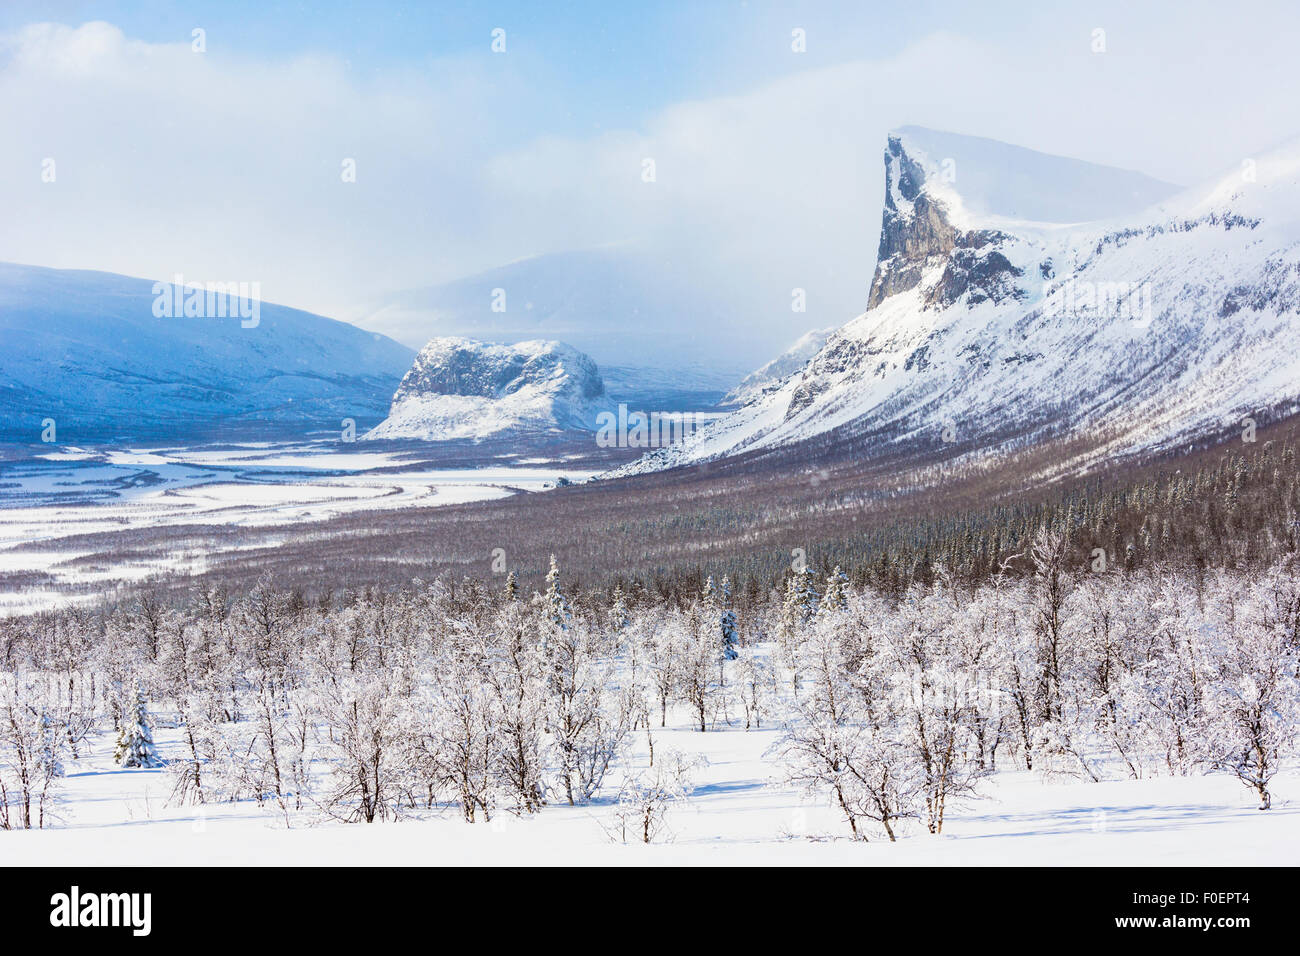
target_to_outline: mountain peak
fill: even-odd
[[[885,153],[885,198],[877,262],[867,306],[872,310],[891,295],[917,288],[925,280],[923,306],[946,306],[964,297],[969,304],[1023,297],[1024,289],[1016,285],[1024,270],[1011,263],[1002,247],[1010,232],[1033,232],[1047,226],[1113,218],[1155,205],[1178,192],[1178,188],[1141,174],[1043,153],[987,139],[906,126],[889,133]]]
[[[966,443],[973,461],[1068,436],[1073,449],[1055,468],[1084,467],[1098,456],[1147,452],[1201,439],[1245,415],[1292,415],[1300,404],[1294,343],[1300,302],[1300,144],[1283,145],[1217,179],[1154,204],[1150,193],[1128,198],[1142,210],[1095,221],[1119,209],[1123,193],[1100,188],[1134,176],[999,144],[909,128],[890,135],[885,153],[887,191],[877,266],[867,312],[840,328],[799,371],[671,452],[624,466],[631,473],[816,441],[817,454],[941,454],[944,443]],[[992,193],[980,188],[982,169],[970,156],[1005,160],[1005,182],[1037,182],[1047,168],[1060,170],[1062,195],[1077,203],[1083,183],[1098,185],[1078,224],[1043,224],[1051,209],[1021,204],[1022,223],[970,213]],[[949,143],[980,148],[947,156]]]
[[[1136,212],[1172,197],[1181,188],[1137,172],[1054,155],[982,137],[971,136],[907,125],[891,131],[887,139],[886,162],[891,154],[906,156],[914,173],[923,180],[914,185],[947,200],[953,218],[970,217],[960,224],[966,227],[990,220],[1067,224],[1118,217]]]

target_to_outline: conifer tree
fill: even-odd
[[[550,558],[550,566],[546,576],[547,588],[545,599],[547,619],[561,630],[567,630],[571,614],[568,602],[559,585],[560,571],[555,557],[553,553]]]
[[[624,593],[621,586],[616,586],[613,593],[610,611],[610,622],[614,630],[621,631],[631,622],[631,618]]]
[[[798,605],[801,621],[807,623],[815,614],[821,599],[814,582],[814,573],[811,568],[804,566],[801,571],[796,573],[792,579],[795,583],[795,597]]]
[[[715,583],[712,575],[709,575],[706,580],[701,593],[702,602],[707,611],[716,608],[717,599]]]
[[[803,625],[810,621],[817,612],[820,597],[814,584],[814,572],[809,568],[805,567],[794,573],[787,579],[786,592],[783,600],[781,616],[781,629],[785,637],[793,634]]]
[[[847,606],[845,588],[849,580],[837,564],[828,578],[825,589],[818,606],[818,614],[824,614],[842,610]]]
[[[724,577],[722,582],[721,597],[722,608],[721,621],[722,651],[724,660],[735,660],[738,656],[737,646],[739,641],[736,616],[731,606],[731,586],[729,577]]]
[[[156,753],[144,698],[143,691],[137,686],[133,713],[124,716],[118,737],[114,754],[114,761],[120,766],[126,768],[153,768],[161,765],[161,761]]]

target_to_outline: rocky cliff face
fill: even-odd
[[[483,438],[509,431],[557,431],[591,428],[596,404],[605,397],[605,388],[596,365],[588,356],[560,342],[532,341],[506,346],[457,337],[434,338],[420,352],[395,393],[388,418],[364,437],[370,439],[406,438],[428,440]]]
[[[495,345],[458,337],[444,337],[431,340],[416,357],[413,365],[403,378],[394,396],[394,405],[412,398],[433,395],[474,396],[495,399],[506,398],[530,387],[542,387],[571,402],[579,403],[594,400],[604,394],[604,386],[595,363],[584,354],[562,343],[538,341],[526,342],[511,346]]]
[[[865,313],[842,327],[801,370],[745,407],[702,430],[684,446],[624,468],[623,473],[696,462],[835,434],[879,454],[955,444],[973,455],[990,455],[1067,435],[1096,455],[1135,454],[1205,437],[1255,412],[1281,414],[1300,406],[1300,313],[1300,140],[1257,160],[1255,179],[1245,182],[1240,171],[1112,219],[1084,222],[1033,219],[1044,211],[1073,217],[1149,198],[1157,187],[1134,175],[979,141],[971,149],[987,169],[960,156],[951,164],[920,146],[924,135],[891,134],[885,153],[886,191],[879,259]],[[933,133],[930,140],[960,151],[966,138]],[[1030,184],[1036,192],[1009,193],[1006,183]]]
[[[997,229],[959,229],[952,223],[947,205],[935,190],[927,189],[927,174],[921,163],[907,152],[900,136],[890,135],[885,153],[886,192],[876,268],[866,308],[874,308],[888,297],[921,286],[933,269],[942,269],[937,279],[929,282],[924,299],[926,307],[949,307],[968,295],[970,306],[990,299],[997,302],[1009,297],[1023,298],[1026,294],[1014,282],[1023,275],[997,247],[1012,237]]]

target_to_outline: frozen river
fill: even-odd
[[[335,442],[290,444],[260,443],[187,448],[60,449],[26,458],[0,462],[0,613],[31,610],[50,605],[69,586],[131,584],[162,572],[199,573],[211,555],[204,550],[129,557],[88,566],[83,558],[99,552],[87,536],[182,526],[215,526],[250,529],[249,540],[263,546],[265,537],[252,531],[303,522],[323,521],[356,512],[457,504],[552,488],[558,480],[582,481],[598,470],[586,462],[569,463],[563,458],[496,456],[504,460],[475,467],[447,467],[407,451],[352,450]]]

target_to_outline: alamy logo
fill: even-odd
[[[151,893],[82,893],[75,884],[68,893],[56,893],[51,898],[50,924],[55,927],[130,927],[136,937],[148,936],[151,931]]]
[[[1152,290],[1148,282],[1090,282],[1071,278],[1061,284],[1045,283],[1043,311],[1046,316],[1066,315],[1081,318],[1127,318],[1135,327],[1146,328],[1151,324],[1153,317]]]
[[[211,318],[240,317],[242,328],[256,328],[260,322],[260,282],[214,282],[186,284],[182,274],[176,274],[173,283],[155,282],[151,290],[154,296],[153,315],[159,318]]]
[[[619,404],[617,416],[613,411],[602,411],[597,416],[597,446],[604,448],[658,448],[680,443],[691,437],[699,426],[711,420],[689,412],[629,412],[626,404]]]

